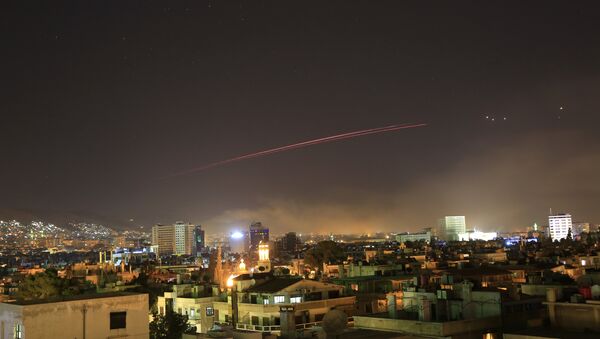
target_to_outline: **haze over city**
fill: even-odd
[[[277,231],[319,232],[414,231],[433,225],[444,215],[466,215],[469,226],[508,231],[544,222],[550,209],[571,212],[577,220],[599,221],[600,153],[598,86],[600,50],[598,12],[562,2],[492,3],[440,3],[433,7],[425,3],[321,2],[295,4],[198,1],[148,5],[88,3],[62,7],[16,3],[5,4],[13,15],[6,16],[3,62],[0,151],[6,164],[0,168],[0,206],[9,210],[29,210],[35,215],[75,213],[102,217],[123,228],[186,220],[215,231],[246,226],[251,220],[261,220]],[[359,137],[250,159],[179,176],[172,174],[242,155],[327,136],[402,123],[427,123],[426,127]]]

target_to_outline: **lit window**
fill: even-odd
[[[213,316],[214,314],[214,309],[211,307],[207,307],[206,310],[206,315],[209,316]]]
[[[269,299],[263,299],[263,301],[264,305],[268,305],[269,303]]]
[[[276,304],[280,303],[284,303],[285,301],[285,297],[283,296],[274,296],[274,303]]]
[[[192,319],[195,315],[195,310],[194,309],[190,309],[190,316]]]
[[[301,302],[301,297],[299,296],[295,297],[290,297],[290,303],[301,303],[302,301]]]
[[[111,312],[110,315],[110,329],[117,329],[126,328],[126,312]]]
[[[586,260],[584,259],[581,260],[581,265],[584,266],[586,266]]]

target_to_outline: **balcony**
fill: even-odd
[[[267,326],[247,324],[243,323],[236,324],[236,329],[249,331],[260,332],[278,332],[282,329],[280,325],[275,325]],[[309,329],[316,327],[320,327],[322,324],[322,320],[317,322],[313,322],[298,324],[296,324],[296,330],[301,331]],[[354,321],[353,317],[348,317],[348,326],[353,328]]]

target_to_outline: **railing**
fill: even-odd
[[[236,323],[236,329],[243,330],[261,332],[267,332],[280,331],[282,326],[278,325],[257,325],[242,323]],[[298,324],[295,325],[296,330],[305,330],[322,325],[322,321],[316,321],[318,322],[313,322]],[[348,317],[348,327],[354,327],[354,317]]]
[[[296,329],[298,330],[302,330],[309,329],[313,327],[322,325],[322,321],[317,321],[319,322],[312,322],[300,324],[296,324]]]
[[[236,325],[236,329],[244,330],[261,332],[265,332],[280,331],[281,327],[278,325],[270,325],[272,326],[264,325],[266,326],[261,325],[257,325],[241,323],[237,323]]]

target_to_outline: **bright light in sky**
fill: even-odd
[[[241,233],[242,232],[236,231],[231,234],[231,238],[235,239],[239,239],[243,237],[243,234]]]

